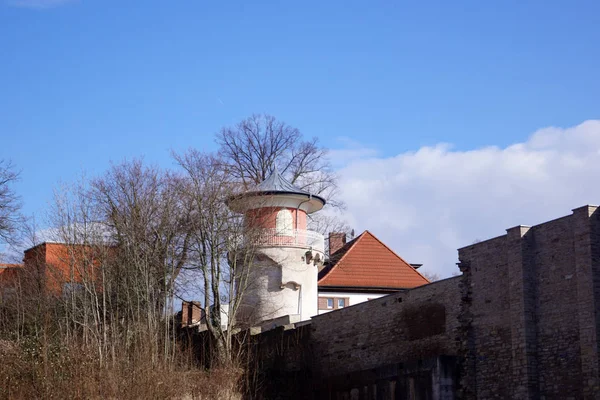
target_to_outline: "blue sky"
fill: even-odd
[[[457,152],[493,145],[501,148],[525,141],[538,129],[550,126],[571,127],[598,116],[600,101],[600,22],[600,3],[592,1],[541,1],[389,2],[325,1],[282,2],[136,1],[0,0],[0,158],[10,158],[22,169],[22,179],[17,188],[24,198],[26,213],[42,213],[58,180],[71,181],[83,170],[92,175],[102,172],[113,161],[143,155],[147,161],[171,166],[169,151],[194,147],[207,150],[215,148],[213,133],[254,113],[267,112],[299,128],[307,136],[318,136],[323,144],[331,149],[365,148],[383,159],[443,143],[452,143]]]

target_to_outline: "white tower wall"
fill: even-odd
[[[302,320],[307,320],[311,317],[318,314],[318,285],[317,281],[318,273],[318,260],[323,260],[324,254],[320,251],[312,250],[308,247],[266,247],[258,250],[257,255],[253,264],[248,287],[244,295],[244,319],[254,322],[258,322],[290,315],[297,315]]]

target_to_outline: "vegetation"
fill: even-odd
[[[219,146],[218,157],[227,166],[230,176],[247,188],[263,181],[275,167],[287,179],[296,186],[324,198],[327,202],[323,212],[309,219],[309,228],[325,235],[326,241],[328,232],[345,232],[349,235],[352,230],[340,217],[340,212],[345,209],[345,204],[340,199],[338,188],[338,178],[332,168],[327,155],[327,149],[320,147],[316,137],[305,141],[299,130],[269,115],[263,114],[255,114],[233,126],[222,128],[216,137]]]
[[[14,243],[18,230],[19,224],[23,222],[20,214],[21,204],[20,197],[16,194],[13,186],[19,177],[19,173],[15,169],[14,165],[10,161],[0,160],[0,242]]]
[[[178,166],[176,170],[166,170],[135,160],[112,165],[108,171],[93,179],[84,179],[58,188],[50,213],[49,228],[45,238],[62,243],[61,247],[39,246],[34,235],[26,256],[26,267],[19,270],[14,279],[0,281],[0,398],[235,398],[240,396],[244,362],[234,335],[241,321],[236,316],[252,273],[254,254],[248,223],[226,206],[225,200],[265,178],[276,164],[297,185],[327,197],[337,190],[336,179],[316,139],[303,141],[299,131],[269,116],[254,116],[231,128],[225,128],[216,136],[221,148],[217,155],[190,150],[173,156]],[[177,300],[191,300],[201,297],[212,358],[200,366],[191,349],[178,340],[178,321],[174,308]],[[0,238],[14,242],[20,222],[19,199],[9,185],[18,177],[11,164],[0,163]]]

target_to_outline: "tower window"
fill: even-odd
[[[282,209],[277,213],[276,220],[276,233],[279,235],[292,235],[293,231],[293,222],[292,213],[287,209]]]

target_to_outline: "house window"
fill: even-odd
[[[347,297],[342,298],[334,297],[319,297],[319,302],[318,304],[319,310],[335,310],[343,308],[349,306],[349,298]]]
[[[293,222],[292,213],[287,209],[282,209],[277,213],[276,220],[276,234],[281,235],[291,236],[293,232]]]

